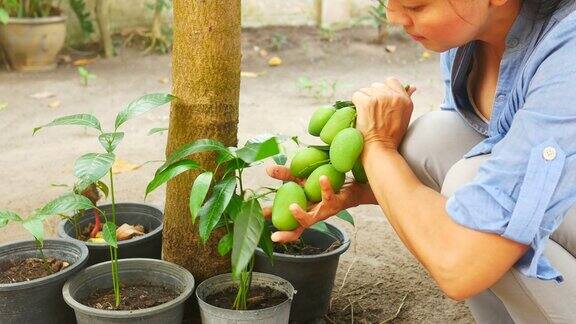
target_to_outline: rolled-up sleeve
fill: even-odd
[[[536,53],[536,66],[531,76],[529,67],[523,80],[525,84],[523,104],[513,117],[509,130],[493,148],[490,159],[482,165],[476,178],[449,197],[446,207],[447,212],[457,223],[475,230],[497,234],[530,247],[528,251],[515,266],[526,275],[543,279],[562,281],[562,276],[543,255],[545,245],[550,235],[561,223],[567,211],[576,201],[576,94],[576,61],[572,58],[576,50],[576,40],[567,40],[562,44],[545,53]]]

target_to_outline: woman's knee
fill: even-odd
[[[411,124],[399,149],[401,154],[421,181],[428,186],[438,191],[449,168],[457,161],[474,145],[484,138],[465,124],[457,113],[453,111],[433,111],[420,117]]]

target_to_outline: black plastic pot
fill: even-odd
[[[345,232],[330,224],[326,224],[333,235],[310,229],[305,230],[301,239],[306,243],[325,250],[338,240],[342,243],[338,248],[327,253],[315,255],[290,255],[278,253],[274,253],[274,263],[273,266],[262,250],[258,248],[255,254],[255,271],[273,274],[289,281],[297,291],[293,301],[290,317],[290,321],[305,322],[324,317],[327,311],[338,265],[340,255],[349,248],[350,242]]]
[[[293,297],[296,292],[293,286],[286,280],[274,275],[262,273],[252,272],[252,285],[264,287],[268,287],[286,294],[287,300],[278,305],[264,309],[237,311],[239,310],[226,309],[214,306],[205,301],[208,296],[238,284],[232,280],[232,274],[228,273],[215,276],[205,280],[198,287],[196,291],[196,295],[199,305],[202,322],[204,324],[225,324],[229,323],[240,324],[287,324],[289,321],[290,311]]]
[[[112,288],[111,267],[110,261],[87,267],[63,286],[62,293],[67,304],[75,310],[77,324],[102,324],[119,323],[160,324],[182,324],[185,302],[192,294],[195,283],[194,278],[189,271],[175,264],[160,260],[135,258],[119,260],[119,273],[121,285],[126,285],[147,283],[153,285],[163,286],[175,289],[180,294],[175,299],[160,305],[140,310],[126,311],[100,310],[79,303],[96,290],[106,290]]]
[[[140,258],[161,259],[163,219],[163,211],[156,207],[151,205],[136,203],[116,203],[116,220],[118,227],[124,223],[133,224],[142,224],[145,228],[146,234],[127,240],[118,242],[119,247],[118,251],[120,259],[131,258]],[[77,242],[81,242],[87,246],[89,250],[89,257],[87,266],[92,265],[110,260],[109,249],[106,244],[102,244],[92,243],[76,240],[75,229],[71,221],[64,220],[59,223],[58,233],[60,237],[73,240]],[[77,215],[78,225],[81,229],[94,221],[93,210],[88,210],[82,215]],[[111,215],[111,204],[101,206],[97,207],[108,215]]]
[[[65,281],[82,269],[85,265],[88,257],[88,249],[84,244],[58,239],[45,240],[43,250],[46,257],[53,257],[67,262],[71,265],[58,272],[48,276],[30,281],[11,284],[0,284],[0,323],[53,324],[61,324],[74,323],[74,313],[63,300],[61,291]],[[0,246],[0,266],[10,261],[15,261],[38,256],[34,241],[21,241]]]

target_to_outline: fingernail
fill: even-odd
[[[293,212],[297,211],[299,207],[299,205],[295,203],[293,203],[289,206],[289,210]]]
[[[276,232],[271,235],[271,240],[274,242],[278,242],[279,240],[279,235],[280,237],[279,233],[276,233]]]

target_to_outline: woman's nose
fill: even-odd
[[[405,27],[409,26],[412,22],[410,17],[404,13],[402,9],[400,8],[396,8],[392,7],[391,9],[390,4],[387,9],[387,14],[388,22],[393,25],[399,25]]]

